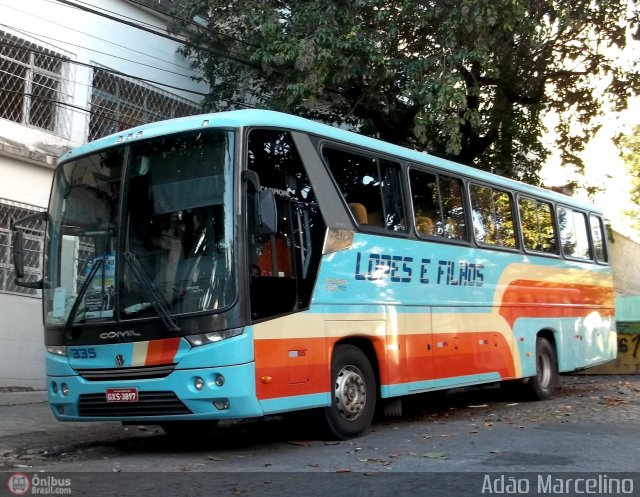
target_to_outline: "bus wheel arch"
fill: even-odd
[[[536,339],[535,353],[536,375],[530,378],[527,385],[532,398],[536,400],[545,400],[551,398],[560,384],[560,378],[558,364],[557,345],[553,333],[549,330],[543,330],[537,334]]]
[[[374,416],[378,394],[378,382],[377,365],[371,342],[358,340],[354,341],[348,340],[336,344],[333,350],[331,361],[331,404],[324,409],[324,418],[330,434],[340,439],[347,439],[359,436],[370,426]]]

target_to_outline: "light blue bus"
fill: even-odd
[[[245,110],[175,119],[141,126],[91,142],[61,156],[55,172],[48,212],[34,217],[47,223],[42,281],[26,281],[22,259],[24,219],[16,223],[14,241],[17,283],[42,288],[48,394],[52,412],[59,421],[106,421],[160,425],[170,432],[206,430],[222,419],[250,418],[302,409],[319,409],[331,432],[342,439],[365,433],[377,406],[408,394],[499,381],[521,382],[537,399],[551,396],[562,373],[610,361],[616,354],[612,280],[602,213],[592,205],[421,153],[286,114],[257,110]]]

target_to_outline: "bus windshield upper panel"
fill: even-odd
[[[221,309],[233,300],[234,285],[231,277],[233,135],[225,131],[210,131],[160,138],[132,145],[128,155],[130,164],[124,169],[124,150],[91,156],[62,166],[57,173],[51,207],[52,219],[50,234],[48,274],[49,279],[47,325],[66,325],[97,320],[122,320],[155,317],[166,312],[173,315]],[[125,190],[124,209],[121,215],[117,212],[121,194],[121,184]],[[57,275],[71,273],[75,275],[67,281]]]

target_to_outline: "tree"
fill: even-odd
[[[638,74],[621,66],[614,57],[626,45],[628,32],[637,22],[638,14],[631,11],[637,0],[367,0],[246,0],[240,3],[227,0],[184,0],[176,3],[176,30],[186,28],[190,34],[182,52],[192,59],[212,88],[204,104],[213,111],[249,105],[280,110],[329,122],[349,125],[362,133],[443,156],[496,173],[538,184],[538,172],[551,147],[559,148],[564,164],[582,167],[579,154],[586,139],[598,129],[598,117],[605,111],[624,109],[628,97],[639,88]],[[554,144],[544,144],[544,114],[556,111],[561,118],[554,131]],[[596,81],[604,81],[604,90],[596,91]],[[198,24],[184,20],[198,19]]]
[[[632,226],[636,229],[640,230],[640,125],[635,125],[629,134],[621,134],[616,136],[614,140],[619,149],[621,157],[626,164],[631,184],[630,194],[633,207],[625,214],[630,217]]]

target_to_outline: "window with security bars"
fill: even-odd
[[[117,75],[105,69],[95,69],[93,75],[91,105],[91,114],[88,141],[92,140],[136,126],[146,123],[172,118],[197,114],[202,112],[202,108],[190,101],[134,80]]]
[[[0,292],[36,296],[40,296],[40,290],[15,286],[15,273],[13,265],[12,236],[11,223],[36,212],[44,211],[45,209],[0,198]],[[42,276],[42,257],[44,234],[44,224],[40,221],[33,221],[29,223],[21,225],[24,235],[24,262],[25,280],[30,282],[39,280]]]
[[[70,100],[69,92],[70,68],[68,62],[69,58],[55,51],[0,30],[0,118],[47,130],[68,139],[70,128],[70,112],[63,105]]]

